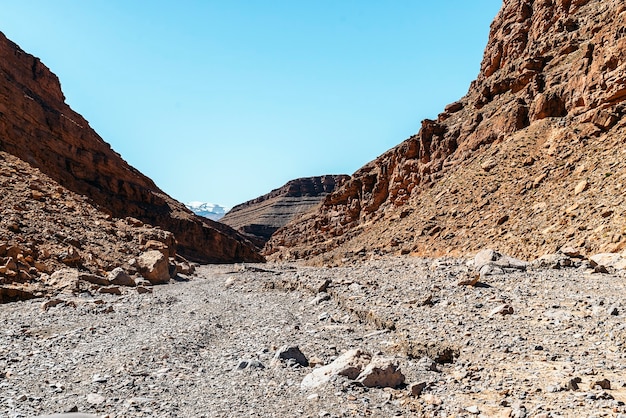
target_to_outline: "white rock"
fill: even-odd
[[[619,254],[615,253],[602,253],[591,256],[590,259],[597,264],[602,266],[609,267],[622,270],[622,269],[626,269],[626,258]]]
[[[87,402],[91,404],[97,405],[105,402],[105,398],[101,395],[99,394],[91,393],[87,395]]]
[[[370,355],[359,349],[354,349],[348,351],[340,356],[330,364],[315,369],[304,378],[300,385],[302,390],[309,390],[320,386],[328,382],[332,376],[344,376],[350,379],[356,379],[371,359]]]

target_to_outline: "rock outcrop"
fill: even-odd
[[[265,195],[236,206],[225,215],[220,221],[236,229],[262,247],[278,229],[315,207],[329,194],[350,178],[346,175],[328,175],[318,177],[302,178],[290,181],[280,188],[276,189]]]
[[[626,4],[616,0],[505,0],[493,24],[479,74],[464,97],[446,107],[436,120],[424,120],[420,132],[357,171],[343,186],[326,197],[320,208],[278,232],[266,246],[266,253],[277,259],[315,258],[323,262],[338,261],[349,256],[374,252],[412,253],[423,255],[465,254],[490,245],[517,257],[532,258],[567,245],[586,253],[619,251],[626,247],[626,216],[623,198],[626,185],[626,159],[624,155],[626,82]]]
[[[87,121],[67,105],[58,79],[39,59],[28,54],[0,33],[0,149],[25,161],[73,192],[86,196],[101,209],[118,218],[132,217],[149,224],[158,226],[175,234],[179,253],[194,261],[207,262],[258,261],[263,260],[250,242],[228,227],[194,215],[181,204],[164,193],[152,181],[125,162],[89,125]]]
[[[0,303],[53,295],[63,291],[76,292],[99,290],[108,285],[135,286],[134,277],[140,279],[140,274],[136,260],[158,248],[163,252],[155,251],[164,258],[166,272],[178,262],[186,262],[176,255],[176,245],[173,233],[151,226],[133,218],[118,219],[95,208],[86,197],[70,191],[49,177],[13,155],[0,151],[0,188],[2,195],[0,202]],[[168,274],[164,281],[171,279]]]

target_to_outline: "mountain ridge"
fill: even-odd
[[[355,172],[350,180],[326,197],[320,208],[278,231],[264,248],[271,259],[307,259],[319,262],[337,262],[358,253],[409,253],[428,256],[463,255],[489,244],[519,257],[533,258],[571,244],[583,252],[619,251],[626,246],[622,203],[615,202],[614,192],[623,193],[624,164],[619,150],[622,145],[624,104],[626,81],[624,77],[626,42],[624,5],[619,2],[594,0],[533,2],[526,0],[505,0],[492,25],[480,72],[464,97],[446,107],[436,120],[424,120],[419,132]],[[610,210],[597,210],[605,201]]]
[[[86,120],[67,105],[58,78],[37,58],[25,52],[16,44],[0,33],[0,150],[14,155],[32,165],[73,192],[89,197],[100,209],[120,218],[131,217],[173,232],[176,236],[178,252],[193,261],[208,262],[264,261],[248,240],[227,226],[194,215],[181,203],[177,202],[157,187],[154,182],[132,167],[117,153],[91,128]]]
[[[349,179],[348,175],[325,175],[323,176],[308,177],[291,180],[279,188],[275,189],[264,195],[233,207],[220,221],[236,229],[257,244],[261,249],[275,232],[290,222],[317,206],[329,193]]]

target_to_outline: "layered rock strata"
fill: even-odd
[[[283,186],[265,195],[236,206],[221,219],[222,222],[238,230],[262,247],[276,231],[291,221],[298,218],[318,205],[329,194],[350,178],[346,175],[327,175],[318,177],[302,178],[290,181]]]
[[[182,204],[174,200],[162,191],[148,178],[129,165],[91,128],[86,120],[67,105],[57,77],[37,58],[25,52],[0,33],[0,150],[12,154],[34,166],[71,191],[88,197],[96,206],[118,218],[132,217],[174,233],[178,244],[178,252],[195,261],[209,262],[258,261],[263,260],[249,241],[228,227],[194,215]]]
[[[489,244],[518,257],[532,258],[569,244],[586,253],[622,250],[626,245],[626,216],[623,198],[626,181],[626,159],[624,154],[626,81],[626,4],[615,0],[506,0],[493,23],[479,74],[464,97],[446,107],[436,120],[424,120],[420,132],[357,171],[343,186],[326,197],[319,209],[278,232],[266,246],[266,252],[278,259],[314,258],[327,261],[370,252],[395,252],[428,255],[465,254]]]

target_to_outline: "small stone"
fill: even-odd
[[[46,301],[41,304],[40,309],[43,311],[45,311],[52,307],[54,307],[65,302],[64,300],[60,299],[51,299],[47,301]]]
[[[98,405],[104,403],[106,399],[101,395],[99,394],[91,393],[87,395],[87,402],[94,405]]]
[[[120,295],[123,293],[122,292],[119,286],[110,286],[108,287],[101,287],[98,291],[103,294],[109,294]]]
[[[593,381],[589,388],[593,389],[597,386],[605,390],[610,390],[611,388],[611,384],[609,380],[607,379],[603,379],[594,382]]]
[[[462,286],[475,286],[478,282],[480,278],[480,274],[475,274],[468,277],[461,279],[457,284],[457,285]]]
[[[157,250],[149,250],[140,255],[137,259],[138,268],[142,276],[148,280],[153,284],[163,284],[169,282],[170,278],[168,258],[163,255],[163,253]]]
[[[439,370],[435,361],[428,357],[422,357],[417,364],[418,370],[427,371],[439,372]]]
[[[467,407],[466,410],[468,412],[471,414],[476,415],[480,414],[480,411],[478,407],[476,406],[469,406],[471,407]]]
[[[574,190],[574,194],[577,195],[585,191],[589,188],[589,183],[585,180],[583,180],[576,185]]]
[[[96,374],[92,376],[92,382],[97,383],[106,383],[108,380],[109,376],[105,376],[98,374]]]
[[[442,400],[438,397],[432,394],[425,394],[422,398],[426,404],[433,405],[437,406],[442,404]]]
[[[414,383],[409,386],[409,393],[414,397],[418,397],[420,396],[427,385],[424,381],[419,383]]]
[[[329,294],[325,292],[321,292],[316,295],[316,297],[309,303],[312,305],[316,305],[321,303],[325,301],[327,301],[331,299]]]
[[[480,164],[481,168],[486,172],[488,172],[490,171],[497,166],[497,164],[494,160],[490,159],[486,161],[485,161]]]
[[[153,292],[152,289],[150,289],[144,286],[138,286],[136,287],[137,293],[142,294],[151,293]]]
[[[551,393],[555,393],[560,391],[561,390],[560,386],[556,385],[550,385],[546,387],[546,392]]]
[[[256,369],[261,369],[265,368],[265,367],[262,362],[261,362],[257,360],[240,360],[237,366],[236,367],[237,370]]]
[[[317,393],[313,393],[315,394],[312,394],[308,396],[307,395],[307,400],[314,401],[315,401],[319,399],[319,395]]]
[[[302,390],[312,389],[329,382],[333,376],[344,376],[349,379],[353,379],[357,378],[364,368],[371,360],[371,356],[367,353],[359,349],[354,349],[346,352],[340,356],[331,363],[325,366],[316,368],[302,380],[301,385]]]
[[[327,312],[323,312],[318,316],[318,320],[321,321],[325,321],[327,320],[331,317],[329,313]]]
[[[102,286],[108,285],[109,281],[104,277],[98,275],[85,273],[81,273],[78,275],[78,279],[83,281]]]
[[[281,347],[275,354],[274,359],[275,362],[281,360],[286,361],[293,360],[297,364],[304,367],[308,367],[309,365],[308,359],[305,356],[300,350],[298,346],[286,346]]]
[[[572,247],[563,247],[558,251],[561,253],[567,256],[568,257],[577,258],[581,255],[580,251]]]
[[[504,304],[495,308],[490,312],[489,316],[493,316],[497,314],[499,314],[503,316],[508,315],[510,315],[514,313],[514,309],[509,305],[508,304]]]
[[[577,377],[573,378],[568,381],[565,386],[567,390],[575,391],[579,389],[579,385],[578,384],[582,382],[582,379],[580,377]]]

